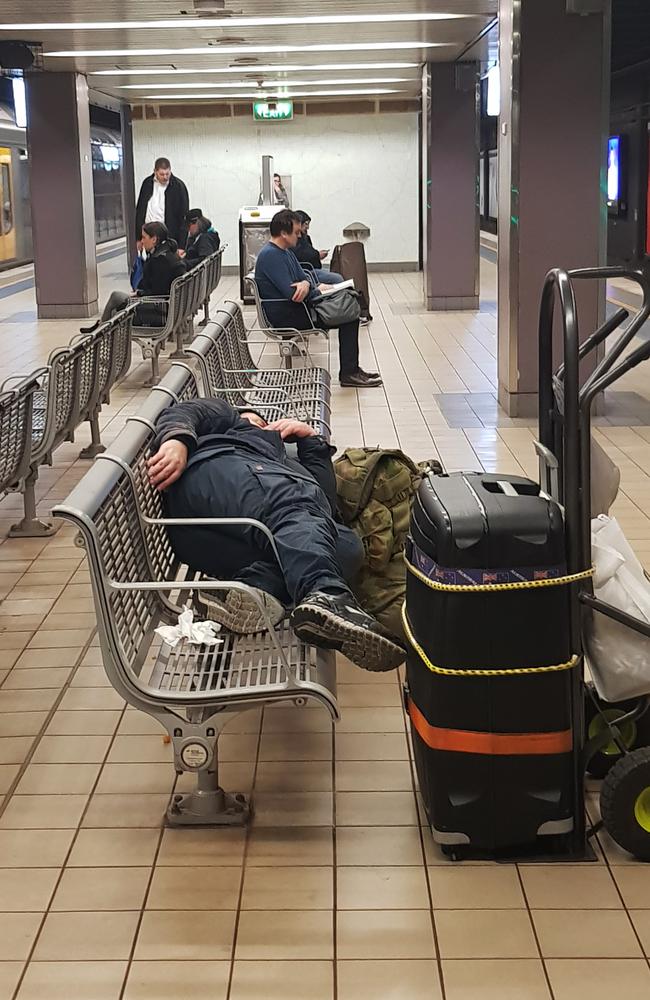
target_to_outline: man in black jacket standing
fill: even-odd
[[[405,655],[379,623],[360,607],[346,583],[361,567],[364,552],[358,538],[343,525],[336,524],[336,485],[331,459],[332,448],[309,425],[289,418],[268,425],[258,413],[241,413],[221,399],[200,399],[168,407],[159,416],[148,469],[151,484],[164,492],[166,513],[170,518],[251,518],[264,524],[273,534],[275,549],[260,530],[252,526],[207,525],[169,526],[169,537],[176,554],[190,568],[217,579],[237,581],[253,589],[254,593],[237,588],[203,597],[212,618],[235,632],[256,632],[285,618],[287,606],[293,606],[290,623],[297,635],[314,645],[337,649],[358,665],[375,672],[393,669],[401,663]],[[287,456],[284,443],[296,440],[298,461]]]
[[[170,160],[164,157],[160,157],[155,161],[153,174],[143,181],[137,201],[135,235],[138,251],[141,247],[141,231],[144,224],[150,222],[161,222],[165,224],[170,236],[181,247],[185,245],[186,231],[185,216],[189,208],[189,197],[187,189],[183,181],[172,174]]]

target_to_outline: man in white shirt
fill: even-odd
[[[137,203],[135,239],[139,250],[142,227],[147,222],[162,222],[167,226],[170,236],[179,246],[184,246],[186,235],[185,215],[189,208],[189,195],[184,182],[172,174],[170,161],[164,157],[160,157],[155,161],[153,174],[143,180]]]

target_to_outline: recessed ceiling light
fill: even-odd
[[[352,78],[308,80],[274,80],[262,79],[261,87],[276,87],[281,85],[300,86],[325,86],[385,84],[404,83],[419,83],[419,81],[401,77],[391,77],[387,78]],[[254,78],[241,81],[190,83],[186,82],[178,83],[145,83],[134,85],[122,85],[117,89],[126,90],[202,89],[217,88],[221,89],[249,87],[258,81]]]
[[[365,51],[430,49],[436,47],[453,46],[457,43],[428,42],[419,40],[406,42],[398,41],[347,43],[320,43],[305,45],[278,44],[272,45],[224,46],[219,48],[218,52],[236,54],[267,53],[287,53]],[[202,46],[186,48],[147,48],[92,50],[69,50],[45,52],[45,57],[76,58],[96,58],[189,55],[215,55],[215,46]]]
[[[380,95],[403,93],[397,89],[364,89],[312,91],[308,92],[283,90],[279,91],[262,90],[244,93],[217,93],[173,94],[148,94],[138,98],[139,101],[151,100],[157,102],[163,100],[213,100],[218,99],[227,100],[242,99],[259,100],[288,98],[289,99],[305,97]]]
[[[242,27],[307,26],[334,26],[348,24],[394,23],[412,23],[476,18],[482,15],[432,12],[411,12],[407,13],[325,14],[303,16],[227,17],[205,18],[207,17],[119,21],[51,22],[0,24],[0,30],[24,31],[33,32],[73,30],[77,31],[155,29]]]
[[[153,66],[146,68],[119,68],[90,71],[89,76],[118,76],[195,75],[208,75],[238,73],[252,63],[256,71],[263,73],[281,72],[286,73],[299,72],[346,71],[359,70],[364,71],[390,69],[414,69],[420,66],[420,62],[332,63],[328,64],[296,65],[273,64],[269,65],[259,65],[257,59],[243,59],[234,61],[240,65],[233,64],[227,67],[199,68],[186,68],[170,66]]]

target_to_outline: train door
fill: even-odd
[[[16,259],[16,237],[14,203],[14,196],[11,171],[11,150],[6,147],[0,147],[0,263]]]

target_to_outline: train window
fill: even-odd
[[[13,228],[13,211],[11,193],[11,181],[9,164],[0,163],[2,179],[2,235],[8,234]]]

